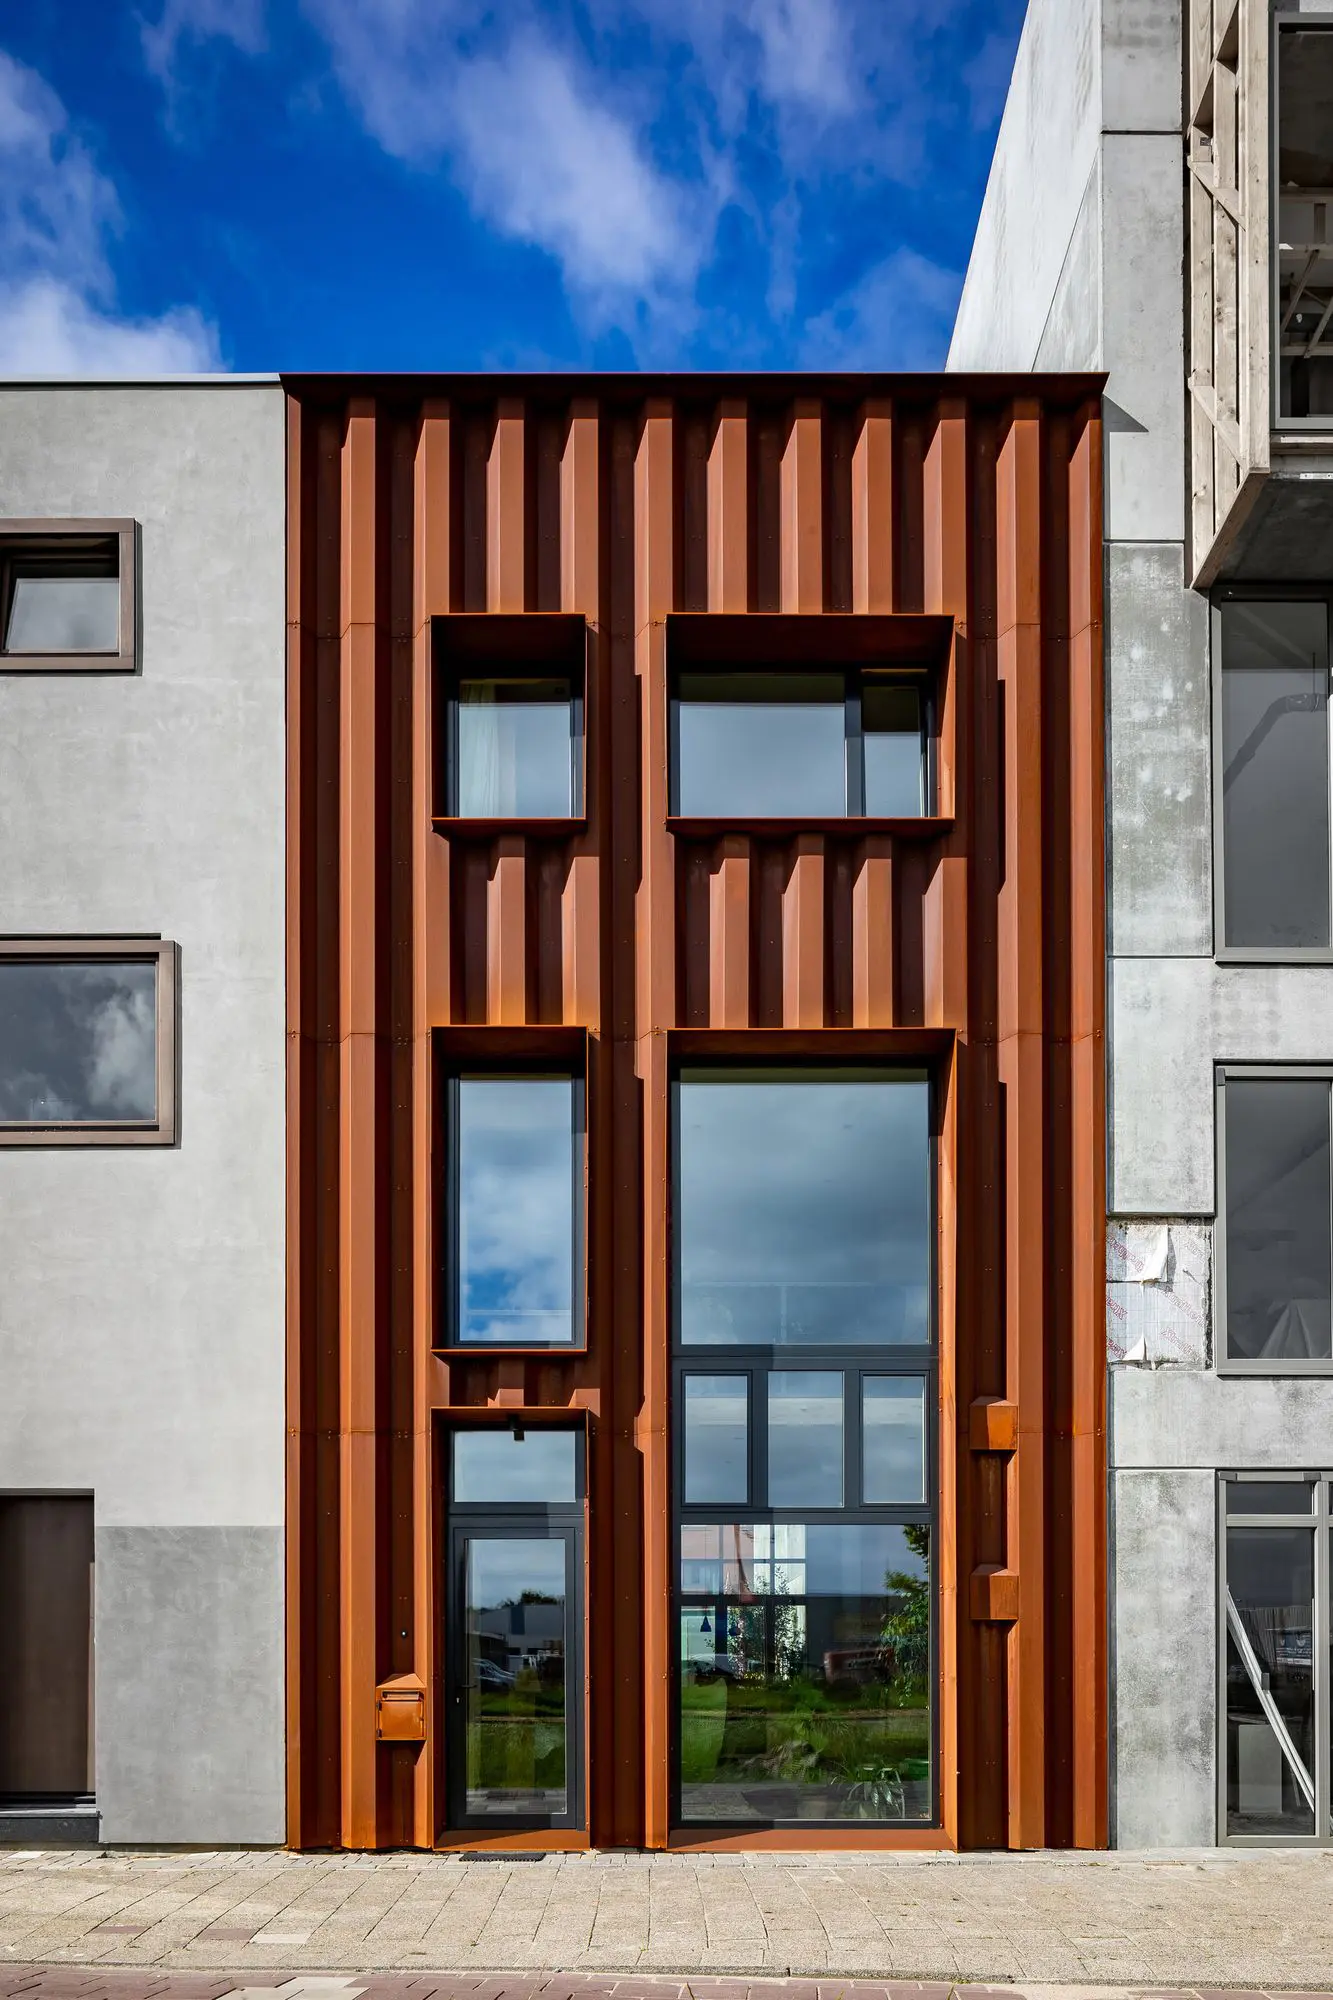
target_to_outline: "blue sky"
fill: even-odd
[[[0,372],[140,373],[203,367],[315,369],[931,367],[941,364],[1024,11],[1020,0],[429,0],[10,0],[0,10]]]

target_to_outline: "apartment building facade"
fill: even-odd
[[[1108,1118],[1107,1359],[1109,1369],[1111,1838],[1121,1846],[1330,1841],[1329,1480],[1333,1459],[1328,1095],[1333,1065],[1333,966],[1329,912],[1328,610],[1333,573],[1329,203],[1333,182],[1333,10],[1292,0],[1187,0],[1185,7],[1130,0],[1031,0],[953,339],[949,366],[1106,369]]]
[[[371,1847],[1099,1845],[1106,1833],[1100,379],[351,379],[6,389],[0,419],[0,675],[5,921],[0,972],[0,1831],[6,1838]]]
[[[0,1839],[224,1844],[283,1839],[284,1233],[284,841],[283,396],[278,381],[6,387],[0,393],[0,1461]]]

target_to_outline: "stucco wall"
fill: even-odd
[[[142,672],[136,675],[0,675],[0,929],[11,934],[160,933],[180,945],[180,1117],[174,1148],[0,1151],[0,1488],[91,1491],[95,1506],[97,1787],[104,1839],[263,1843],[283,1838],[282,1567],[284,1392],[284,428],[278,385],[0,389],[0,515],[135,517],[142,529]]]

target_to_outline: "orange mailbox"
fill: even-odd
[[[425,1702],[425,1686],[420,1677],[412,1673],[392,1678],[376,1688],[376,1735],[379,1740],[421,1742],[426,1738]]]

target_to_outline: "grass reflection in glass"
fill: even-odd
[[[828,1530],[757,1524],[752,1528],[682,1529],[682,1559],[697,1588],[711,1568],[721,1588],[716,1595],[691,1592],[682,1606],[680,1699],[681,1805],[685,1820],[929,1821],[932,1812],[931,1749],[929,1530],[926,1526]],[[879,1561],[880,1593],[846,1588],[873,1561]],[[702,1552],[714,1536],[715,1564]],[[776,1547],[780,1538],[789,1549],[786,1563]]]

